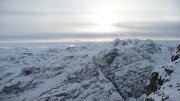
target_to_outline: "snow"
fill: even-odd
[[[0,101],[23,101],[41,101],[48,100],[55,101],[53,100],[80,101],[90,101],[94,100],[105,101],[121,101],[125,100],[134,101],[136,100],[141,101],[144,97],[144,92],[143,87],[145,87],[148,80],[148,77],[152,71],[155,67],[164,65],[166,63],[170,62],[171,52],[169,48],[175,47],[170,45],[162,45],[157,42],[150,40],[118,40],[108,43],[68,43],[58,44],[60,43],[52,44],[54,43],[46,44],[31,44],[17,45],[18,47],[14,45],[2,45],[0,49]],[[178,72],[174,72],[173,77],[180,76]],[[165,94],[170,94],[174,91],[167,90]],[[177,91],[175,93],[174,98],[179,96]],[[179,65],[173,63],[168,65],[176,65],[176,69]],[[176,78],[171,82],[175,84]],[[28,73],[23,73],[26,68]],[[158,67],[156,71],[159,71]]]
[[[161,99],[165,97],[168,97],[168,101],[179,101],[180,97],[180,83],[179,79],[180,75],[180,60],[177,60],[177,61],[169,63],[161,67],[163,67],[163,68],[159,67],[159,69],[155,69],[154,71],[159,73],[161,78],[168,80],[168,82],[164,83],[161,87],[157,92],[158,93],[153,93],[148,96],[149,98],[153,98],[156,101],[162,101]],[[172,75],[167,76],[167,75],[164,70],[165,67],[166,69],[171,68],[171,70],[175,71],[172,74]],[[158,96],[158,94],[161,94],[161,96]]]
[[[163,85],[158,88],[157,91],[151,93],[147,98],[151,98],[155,100],[153,101],[179,101],[180,97],[180,79],[179,81],[180,73],[180,59],[177,59],[177,60],[167,63],[154,69],[153,72],[155,72],[159,74],[158,78],[161,78],[163,81]],[[180,54],[180,52],[178,48],[175,54],[175,55],[179,56]]]

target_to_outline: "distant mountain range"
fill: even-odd
[[[180,46],[176,47],[172,44],[164,43],[151,40],[121,40],[117,39],[108,43],[87,43],[72,45],[61,46],[51,47],[32,49],[25,46],[22,48],[0,48],[0,100],[3,101],[179,101],[180,97],[180,83],[179,79],[180,75]]]

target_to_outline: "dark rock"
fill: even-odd
[[[157,82],[157,85],[158,83],[160,87],[161,86],[164,84],[165,80],[160,77]]]
[[[146,98],[145,101],[154,101],[154,99],[150,98]]]
[[[179,57],[178,55],[174,55],[171,57],[171,61],[175,61],[180,58]]]
[[[32,74],[34,67],[29,67],[31,68],[26,67],[28,68],[23,68],[21,72],[22,74],[26,76],[27,75],[28,75]]]
[[[178,45],[177,48],[177,52],[180,52],[180,45]]]
[[[176,52],[173,56],[172,54],[171,61],[175,61],[180,58],[180,45],[178,45],[176,51]]]
[[[147,94],[148,96],[151,92],[155,92],[157,89],[157,84],[159,73],[155,72],[153,72],[150,77],[149,79],[149,83],[146,89],[147,90]]]
[[[166,76],[171,74],[172,72],[173,74],[173,70],[172,70],[165,68]]]

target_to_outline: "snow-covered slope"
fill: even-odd
[[[176,52],[171,58],[172,62],[166,64],[155,69],[151,75],[151,77],[148,84],[147,90],[149,91],[148,93],[148,97],[144,99],[146,100],[144,101],[179,101],[180,99],[180,44],[177,48]]]
[[[139,97],[146,92],[145,88],[149,77],[150,72],[158,65],[161,65],[171,61],[170,58],[173,47],[161,45],[151,40],[118,40],[118,39],[110,43],[100,44],[85,44],[76,46],[72,46],[65,48],[58,47],[54,48],[43,49],[39,51],[35,51],[27,48],[14,48],[10,49],[0,48],[0,100],[3,101],[71,101],[114,101],[120,101],[136,99],[140,101],[143,99]]]

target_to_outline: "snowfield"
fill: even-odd
[[[36,49],[34,48],[22,47],[24,48],[0,48],[0,101],[144,101],[142,100],[149,101],[150,98],[155,99],[151,101],[160,101],[161,101],[162,97],[169,96],[169,99],[166,98],[164,101],[179,101],[176,99],[180,98],[180,84],[179,79],[180,75],[180,64],[179,60],[171,62],[171,58],[172,54],[176,51],[176,46],[168,44],[165,45],[151,40],[121,40],[117,39],[112,42],[108,43],[88,43],[64,46],[62,47],[45,48],[45,47]],[[147,91],[146,88],[149,81],[149,76],[156,71],[165,79],[166,78],[170,82],[163,83],[162,87],[153,92],[149,92],[146,96]],[[163,72],[165,67],[172,68],[174,72],[170,76],[166,76]],[[180,44],[179,40],[175,42]],[[158,96],[160,92],[162,96]]]

